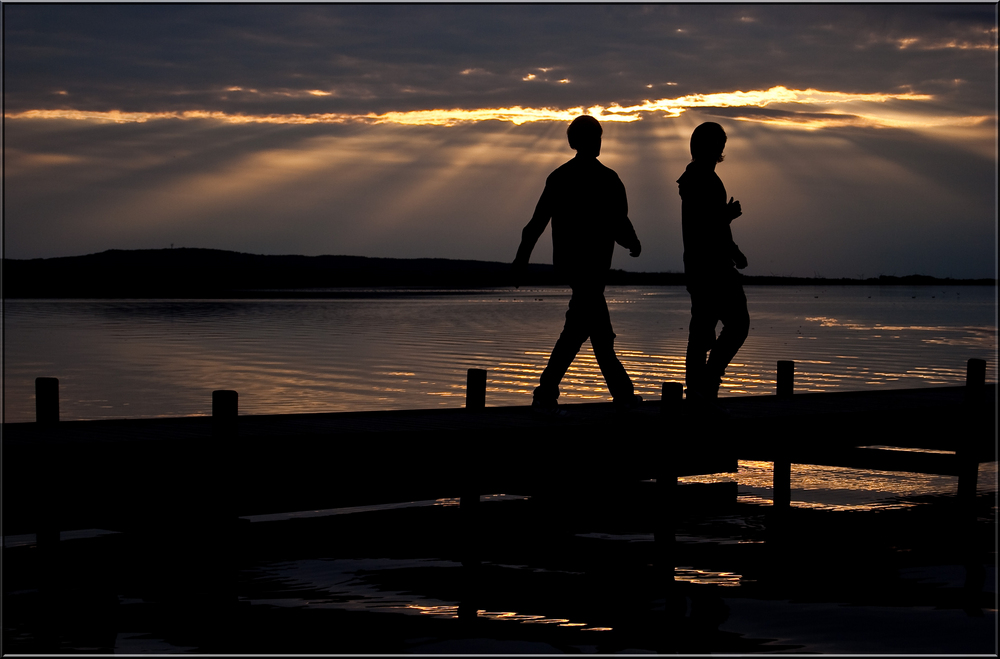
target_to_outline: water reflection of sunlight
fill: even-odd
[[[791,477],[792,507],[831,510],[881,510],[911,507],[919,504],[909,500],[931,495],[952,495],[956,492],[958,479],[954,476],[901,472],[859,470],[837,467],[793,463]],[[772,505],[773,463],[758,461],[740,461],[735,479],[740,489],[739,501],[764,505]],[[981,492],[995,492],[997,488],[997,462],[980,464],[977,489]],[[680,482],[717,482],[718,476],[708,477],[684,477]],[[911,449],[924,452],[948,453],[944,451],[930,451],[923,449]]]
[[[550,618],[543,615],[526,614],[509,611],[490,611],[479,609],[476,616],[481,619],[509,621],[530,624],[555,625],[561,627],[576,627],[586,631],[611,631],[611,627],[600,627],[588,626],[587,623],[575,622],[565,618]],[[454,619],[459,617],[457,605],[430,605],[408,604],[397,608],[407,611],[414,611],[424,615]]]
[[[697,584],[715,585],[725,587],[737,587],[741,585],[742,575],[731,572],[699,569],[688,566],[676,566],[674,575],[675,580]]]

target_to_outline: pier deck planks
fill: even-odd
[[[569,418],[538,416],[528,406],[279,415],[246,415],[238,417],[236,437],[224,439],[214,435],[212,417],[165,418],[4,424],[3,429],[4,533],[32,531],[41,508],[58,509],[61,528],[116,528],[177,515],[222,497],[240,515],[457,496],[470,490],[528,494],[541,486],[562,487],[734,470],[737,459],[774,460],[777,456],[790,462],[929,473],[959,474],[963,468],[957,454],[976,463],[995,460],[995,385],[988,385],[971,404],[965,387],[723,398],[731,418],[708,420],[682,411],[662,415],[660,401],[647,401],[623,416],[608,403],[569,404]],[[955,455],[858,448],[872,445],[955,451]]]

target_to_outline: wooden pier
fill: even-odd
[[[539,415],[529,407],[485,407],[486,372],[471,370],[465,408],[404,411],[237,416],[237,392],[214,392],[212,417],[58,422],[57,382],[38,379],[38,422],[3,425],[4,535],[38,532],[40,538],[58,538],[59,531],[92,527],[125,531],[167,524],[216,523],[242,516],[461,496],[463,507],[473,511],[481,493],[537,494],[550,489],[609,487],[653,479],[664,485],[665,503],[678,476],[737,471],[737,460],[774,461],[774,506],[790,505],[789,476],[796,463],[869,469],[957,475],[960,495],[975,498],[977,465],[996,459],[996,385],[984,383],[984,361],[970,360],[967,386],[880,391],[791,394],[790,381],[779,382],[778,395],[722,399],[729,416],[708,416],[688,410],[679,384],[664,384],[664,397],[621,413],[610,403],[569,404],[567,417]]]

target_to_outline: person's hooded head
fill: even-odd
[[[690,147],[692,158],[695,162],[714,163],[722,162],[724,158],[723,153],[727,140],[727,136],[723,128],[716,122],[705,122],[696,127],[691,136]]]
[[[570,147],[577,151],[579,155],[598,157],[600,153],[603,130],[598,120],[588,115],[581,115],[573,120],[566,131]]]

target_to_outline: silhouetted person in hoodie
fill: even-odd
[[[722,377],[727,367],[747,337],[749,329],[747,302],[737,270],[747,267],[747,260],[733,240],[730,223],[742,213],[740,203],[730,198],[727,203],[725,187],[715,171],[717,163],[722,162],[727,137],[722,127],[712,121],[697,126],[692,135],[690,145],[693,160],[677,182],[682,200],[682,224],[686,286],[691,296],[692,311],[686,355],[685,376],[688,400],[715,407]],[[716,339],[715,329],[720,320],[724,327]]]
[[[616,242],[629,249],[631,257],[639,257],[641,244],[629,219],[625,188],[616,173],[596,160],[601,148],[602,127],[594,117],[584,115],[572,120],[567,132],[570,147],[577,151],[576,156],[550,174],[532,217],[523,230],[521,242],[514,263],[516,274],[527,265],[533,248],[551,218],[552,224],[553,263],[556,269],[571,285],[572,292],[564,328],[553,350],[533,395],[533,407],[545,411],[555,410],[559,393],[558,385],[584,342],[589,338],[597,361],[616,404],[628,408],[641,400],[634,392],[633,383],[614,352],[614,334],[604,293],[605,285]]]

